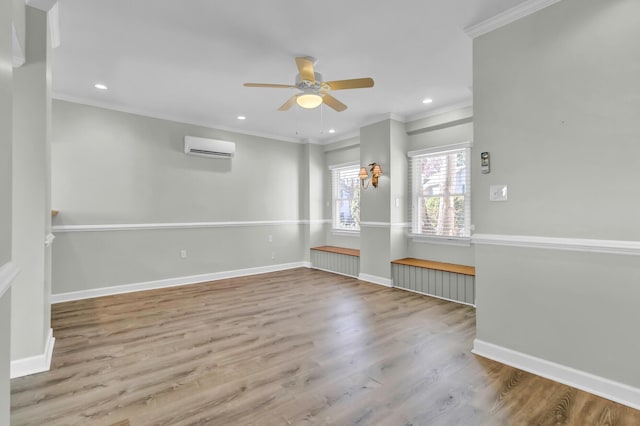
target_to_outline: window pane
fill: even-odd
[[[350,230],[359,230],[360,214],[359,208],[360,190],[360,180],[358,177],[359,169],[358,165],[346,167],[333,170],[333,198],[334,202],[333,223],[334,228]]]
[[[414,170],[414,209],[413,228],[414,232],[431,235],[446,236],[468,236],[468,212],[466,212],[468,201],[466,197],[468,189],[467,148],[441,153],[429,154],[413,158],[412,163]]]

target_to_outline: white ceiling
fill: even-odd
[[[361,126],[392,113],[403,119],[417,118],[445,109],[472,103],[472,41],[462,29],[520,4],[524,0],[402,0],[392,1],[348,0],[242,0],[222,1],[200,0],[59,0],[59,17],[61,44],[53,53],[53,89],[55,97],[163,118],[297,141],[324,141],[337,140],[356,133]],[[374,88],[337,91],[331,94],[349,106],[347,110],[339,113],[326,107],[306,111],[296,106],[285,113],[276,109],[296,91],[292,89],[246,88],[244,82],[293,84],[297,70],[294,59],[297,55],[317,57],[316,69],[328,81],[372,76],[375,82]],[[92,86],[98,82],[106,84],[110,90],[101,92]],[[428,106],[422,103],[423,98],[433,98]],[[236,119],[240,113],[248,118],[244,122]]]

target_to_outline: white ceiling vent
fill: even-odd
[[[184,140],[185,146],[185,153],[212,158],[233,158],[235,154],[235,143],[226,141],[211,139],[189,136],[185,136]]]

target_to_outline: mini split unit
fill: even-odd
[[[235,154],[235,143],[226,141],[211,139],[189,136],[185,136],[184,140],[185,148],[185,153],[195,155],[212,158],[233,158]]]

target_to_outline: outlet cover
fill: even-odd
[[[490,192],[489,197],[490,201],[507,201],[508,197],[508,190],[507,185],[491,185],[490,188]]]

